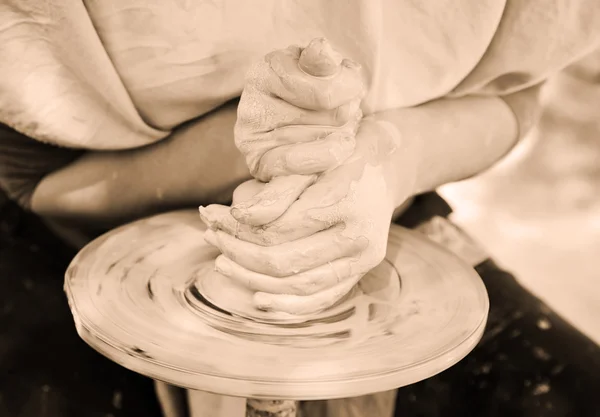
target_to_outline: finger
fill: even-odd
[[[252,198],[237,202],[232,208],[216,204],[198,208],[202,219],[209,228],[222,230],[239,238],[239,233],[245,236],[249,233],[255,234],[257,227],[241,227],[240,223],[250,226],[260,226],[271,222],[276,219],[287,210],[303,191],[315,181],[316,176],[296,176],[278,177],[260,187],[254,184],[262,184],[257,181],[246,184],[247,191],[239,191],[238,198],[244,193]],[[248,241],[257,242],[262,240],[249,238]]]
[[[319,174],[337,167],[353,154],[356,142],[353,135],[335,132],[323,139],[311,142],[288,145],[277,147],[266,152],[259,160],[255,175],[255,177],[263,181],[268,181],[275,177],[294,175],[304,175]]]
[[[240,240],[262,246],[273,246],[305,238],[333,226],[336,222],[328,221],[328,216],[321,216],[305,217],[305,210],[301,212],[295,209],[293,212],[288,211],[282,215],[285,219],[281,221],[279,219],[267,225],[261,226],[256,226],[242,223],[235,219],[231,214],[231,210],[229,207],[220,205],[211,205],[207,207],[200,207],[200,215],[201,219],[208,228],[214,230],[220,230]]]
[[[301,70],[302,70],[308,74],[317,77],[326,77],[331,76],[338,72],[343,59],[342,55],[340,54],[332,48],[330,43],[324,38],[316,38],[310,42],[308,46],[301,51],[298,60],[298,64]]]
[[[362,113],[358,112],[353,119],[342,126],[337,127],[333,126],[326,126],[294,125],[286,126],[264,133],[250,133],[244,128],[237,124],[235,128],[235,140],[238,150],[245,156],[247,165],[250,169],[252,175],[265,182],[272,177],[263,167],[259,173],[260,159],[269,151],[279,147],[295,144],[306,143],[325,139],[330,135],[355,137]]]
[[[351,180],[341,184],[337,176],[323,174],[316,183],[307,188],[293,204],[277,219],[267,224],[260,226],[255,226],[239,222],[232,214],[229,207],[215,204],[200,208],[200,214],[202,219],[208,227],[214,230],[221,230],[241,240],[263,246],[272,246],[305,238],[316,233],[347,221],[349,217],[347,211],[340,209],[339,203],[348,195]],[[239,205],[234,207],[240,209]]]
[[[246,228],[237,226],[239,239],[253,242],[265,246],[270,246],[305,238],[316,233],[345,222],[348,218],[347,210],[341,210],[339,204],[348,194],[349,184],[341,184],[332,177],[322,176],[316,183],[307,188],[293,204],[280,216],[275,220],[260,227]]]
[[[227,257],[220,255],[215,262],[215,267],[217,271],[255,292],[264,292],[274,294],[287,294],[307,296],[335,286],[348,277],[352,275],[353,264],[357,259],[348,257],[338,259],[310,270],[284,278],[277,278],[251,271],[228,259]]]
[[[305,72],[302,68],[308,69],[311,65],[306,62],[311,58],[308,53],[304,56],[303,65],[299,63],[301,57],[287,51],[273,51],[264,58],[271,71],[265,83],[270,93],[298,107],[317,111],[337,108],[350,101],[364,96],[365,90],[360,65],[350,60],[346,59],[341,62],[336,73],[329,76],[316,76]]]
[[[231,221],[223,217],[230,211],[230,208],[226,206],[218,204],[212,204],[206,207],[199,205],[199,215],[202,222],[206,225],[208,229],[217,230],[225,230],[222,224],[227,223],[227,232],[236,236],[237,226],[234,224],[239,223],[234,219]]]
[[[222,254],[248,270],[276,277],[285,277],[312,269],[339,258],[353,256],[362,251],[368,246],[368,241],[365,237],[353,238],[342,235],[340,227],[334,227],[302,239],[270,247],[262,246],[240,240],[222,231],[208,230],[204,236],[206,242],[218,248]]]
[[[347,210],[341,210],[339,204],[348,195],[350,183],[344,185],[325,174],[318,179],[314,184],[306,188],[297,199],[276,219],[257,228],[248,229],[237,226],[240,239],[253,242],[265,246],[270,246],[304,238],[349,220]],[[232,211],[233,217],[242,218],[252,218],[248,213],[254,210],[253,206],[247,209],[241,205],[236,205]],[[244,223],[251,225],[256,224],[245,220]],[[255,205],[261,205],[260,201]],[[246,235],[246,229],[250,236]]]
[[[262,292],[257,292],[254,296],[253,300],[256,307],[262,310],[284,312],[297,315],[304,314],[312,314],[326,309],[332,306],[349,293],[352,289],[360,280],[364,274],[357,274],[346,279],[334,286],[325,290],[306,296],[287,294],[277,294]]]
[[[262,190],[266,185],[266,183],[259,181],[255,179],[251,179],[240,184],[233,192],[232,201],[232,205],[234,205],[250,199]]]
[[[245,138],[251,138],[252,134],[259,134],[283,127],[296,125],[305,126],[329,126],[340,127],[355,119],[360,112],[360,99],[352,99],[333,108],[321,110],[304,109],[269,93],[262,92],[246,86],[239,100],[236,127],[236,135]]]
[[[307,237],[316,233],[327,229],[341,222],[339,216],[313,213],[309,207],[298,207],[294,205],[275,221],[263,226],[256,226],[239,222],[232,216],[230,207],[214,204],[207,207],[200,207],[199,210],[201,219],[208,228],[214,230],[220,230],[240,240],[263,246],[271,246],[278,245]],[[310,209],[310,215],[307,214]]]
[[[359,109],[348,122],[341,126],[325,125],[291,125],[282,127],[271,132],[268,139],[273,144],[272,148],[292,144],[305,143],[326,138],[328,136],[334,133],[356,135],[362,115]]]
[[[235,205],[231,208],[231,215],[238,221],[250,225],[258,226],[265,225],[279,218],[298,198],[306,188],[313,184],[317,178],[316,175],[288,175],[274,178],[268,183],[256,194],[252,198]]]
[[[292,235],[291,237],[283,233],[274,233],[270,232],[266,233],[262,227],[245,224],[238,221],[231,215],[231,207],[214,204],[207,207],[200,207],[200,215],[201,219],[209,229],[222,231],[240,240],[262,246],[272,246],[294,240]]]

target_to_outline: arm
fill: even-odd
[[[45,177],[38,185],[32,195],[31,210],[41,215],[103,227],[110,227],[146,215],[165,210],[215,202],[229,202],[235,186],[251,177],[244,159],[234,146],[233,129],[236,118],[236,103],[231,103],[213,112],[180,128],[167,139],[147,147],[115,152],[90,152],[71,164]]]
[[[538,98],[540,86],[535,86],[502,98],[496,97],[466,97],[454,99],[441,99],[414,108],[390,110],[369,116],[369,120],[386,122],[392,125],[397,134],[396,139],[399,143],[398,151],[391,154],[388,160],[388,173],[396,179],[390,179],[391,183],[400,181],[405,178],[406,166],[412,164],[415,171],[413,194],[425,192],[447,183],[462,180],[477,174],[491,167],[511,150],[536,122],[538,114]],[[397,207],[404,202],[405,195],[398,195],[395,202]],[[395,189],[401,190],[399,184]]]

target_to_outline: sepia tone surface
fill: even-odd
[[[141,27],[150,24],[157,37],[169,37],[160,23],[169,23],[167,8],[148,19],[144,8],[102,9],[111,2],[91,2],[69,9],[56,6],[62,2],[48,2],[40,9],[35,2],[7,1],[3,9],[10,12],[2,33],[9,35],[0,47],[6,56],[4,72],[2,120],[38,139],[103,148],[136,132],[118,148],[162,139],[172,127],[236,95],[246,56],[229,67],[223,61],[237,61],[212,50],[200,60],[201,49],[179,37],[171,44],[181,46],[162,63],[175,78],[176,67],[185,82],[146,83],[152,70],[130,54],[149,39],[118,35],[123,10]],[[545,299],[558,303],[557,309],[593,336],[597,309],[595,283],[597,245],[598,147],[592,146],[597,136],[598,59],[588,57],[548,84],[550,102],[531,141],[515,152],[514,157],[458,192],[446,191],[457,208],[454,218],[479,237],[490,250],[499,253],[502,265],[523,275],[519,279]],[[313,7],[322,3],[303,2],[318,17],[312,29],[337,29],[337,42],[348,45],[342,35],[352,26],[358,40],[374,40],[352,50],[373,69],[369,111],[382,107],[412,106],[443,95],[465,79],[451,95],[488,93],[494,96],[523,91],[584,54],[597,44],[598,6],[591,2],[567,0],[542,9],[520,1],[476,2],[488,11],[474,14],[475,8],[463,8],[480,19],[465,19],[472,24],[456,24],[453,7],[424,13],[432,23],[441,11],[452,30],[427,40],[412,36],[411,25],[398,25],[392,12],[377,20],[377,8],[363,8],[362,21],[348,9],[341,27],[323,16],[334,8]],[[400,391],[395,410],[401,414],[489,415],[594,415],[599,411],[589,404],[595,393],[585,389],[598,386],[598,347],[487,260],[478,265],[494,306],[485,338],[472,355],[456,367]],[[80,355],[69,344],[62,345],[60,365],[47,374],[44,360],[56,340],[38,335],[31,344],[33,329],[62,329],[52,321],[57,305],[55,287],[41,284],[44,259],[33,265],[26,258],[40,251],[38,246],[22,246],[26,240],[9,216],[8,227],[2,233],[3,254],[12,255],[3,265],[8,290],[2,302],[8,325],[3,327],[14,337],[3,341],[2,350],[11,378],[19,368],[23,373],[2,382],[0,407],[10,407],[9,414],[64,415],[59,409],[86,408],[83,400],[65,401],[78,387],[78,363],[93,362],[93,356]],[[128,379],[134,393],[117,387],[124,369],[105,367],[112,372],[101,388],[106,389],[86,411],[90,413],[125,413],[123,397],[144,402],[143,395],[135,396],[135,387],[142,387],[144,378]],[[285,36],[266,36],[257,30],[227,40],[235,45],[250,45],[258,38],[287,42]],[[191,5],[206,2],[177,2],[186,11],[175,15],[186,23],[185,16],[202,16],[218,27],[219,20]],[[193,38],[200,39],[196,30],[205,27],[196,20],[179,26]],[[441,89],[428,90],[420,75],[434,74],[431,81]],[[282,26],[294,24],[302,8],[290,12]],[[202,84],[207,84],[218,97],[201,97]],[[385,32],[375,40],[380,25],[409,31]],[[28,386],[23,375],[44,375]],[[235,6],[235,16],[248,18],[247,10]],[[194,68],[194,61],[210,62],[206,69]],[[204,73],[204,83],[185,75]],[[60,20],[62,25],[44,24],[44,18]],[[395,54],[384,54],[386,42],[394,47]],[[419,58],[418,51],[426,51],[434,60]],[[432,25],[421,33],[439,35]],[[465,167],[470,158],[453,158]],[[97,374],[86,374],[87,380],[97,382]],[[23,94],[23,85],[39,94]],[[82,51],[88,51],[87,59],[76,60]],[[229,27],[247,29],[235,20]],[[66,368],[68,383],[58,377]],[[143,413],[155,412],[150,401]],[[156,198],[163,199],[163,192],[157,185]],[[457,60],[443,59],[448,50]],[[460,28],[485,28],[471,33]],[[288,41],[308,32],[290,34]],[[84,122],[109,120],[105,125]],[[387,57],[401,57],[399,61],[381,60]],[[270,16],[262,10],[254,18]],[[133,58],[138,65],[122,65]],[[248,55],[260,55],[262,46]],[[60,94],[69,90],[85,94]],[[86,400],[96,395],[88,389]],[[388,2],[407,6],[412,2]],[[228,86],[220,89],[216,79]],[[348,413],[355,403],[350,398]],[[363,5],[384,3],[367,1]]]

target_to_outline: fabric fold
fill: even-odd
[[[30,137],[41,141],[67,147],[105,150],[137,147],[152,143],[166,136],[168,132],[152,128],[141,119],[96,33],[83,2],[74,0],[4,0],[0,5],[0,118],[1,122]]]

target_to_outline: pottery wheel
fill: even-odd
[[[138,373],[182,387],[239,397],[300,400],[343,398],[392,389],[417,382],[447,369],[468,354],[480,339],[487,319],[488,303],[486,289],[473,268],[421,234],[395,225],[391,228],[386,259],[362,280],[352,293],[331,309],[310,318],[290,316],[275,317],[257,310],[249,316],[248,307],[232,302],[227,305],[215,305],[211,298],[217,284],[229,285],[227,291],[240,291],[212,269],[218,252],[203,241],[204,226],[194,209],[150,217],[116,229],[90,243],[75,257],[66,274],[65,287],[79,334],[89,345],[112,360]]]

